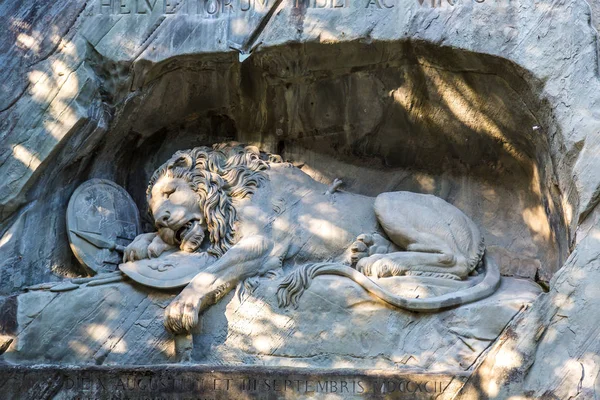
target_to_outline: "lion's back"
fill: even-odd
[[[271,164],[269,169],[266,171],[271,183],[271,190],[275,192],[280,192],[287,193],[292,192],[301,193],[311,190],[309,191],[323,192],[327,190],[327,186],[317,181],[300,169],[288,163],[280,163],[278,164]]]
[[[252,201],[262,209],[264,213],[269,215],[269,224],[277,241],[291,240],[292,246],[288,256],[295,256],[312,262],[333,259],[344,255],[359,234],[377,230],[377,222],[373,210],[374,198],[342,190],[333,194],[327,192],[328,186],[317,181],[300,169],[282,164],[271,165],[267,173],[269,178],[255,194]],[[257,222],[254,216],[253,223]]]
[[[442,199],[431,195],[400,191],[380,194],[375,201],[375,212],[384,229],[400,229],[408,235],[421,232],[427,235],[431,235],[447,245],[456,253],[461,254],[467,259],[470,266],[474,268],[481,258],[483,250],[483,238],[479,229],[472,220],[456,207]]]

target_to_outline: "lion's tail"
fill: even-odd
[[[277,294],[279,306],[284,307],[291,305],[296,306],[300,298],[316,276],[323,275],[336,275],[346,277],[357,283],[367,291],[390,305],[407,310],[419,312],[433,312],[479,300],[488,297],[496,291],[500,282],[500,273],[496,264],[488,257],[484,257],[485,275],[482,281],[471,287],[439,296],[428,298],[405,298],[391,293],[363,274],[345,264],[327,263],[310,264],[295,271],[286,277],[279,287]]]

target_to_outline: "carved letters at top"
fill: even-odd
[[[166,327],[175,333],[189,331],[198,323],[199,313],[244,281],[283,268],[288,275],[281,284],[278,295],[280,305],[301,302],[300,296],[314,276],[329,274],[350,278],[381,300],[398,307],[416,311],[435,311],[487,297],[497,289],[500,278],[498,269],[484,254],[483,238],[476,225],[457,208],[437,197],[406,192],[385,193],[373,198],[332,190],[275,156],[260,152],[255,148],[232,144],[219,144],[212,148],[202,147],[176,153],[152,175],[147,192],[147,200],[154,218],[157,232],[140,235],[125,249],[121,271],[143,284],[158,287],[175,287],[189,283],[166,310]],[[414,299],[400,297],[380,287],[373,278],[403,275],[411,275],[464,280],[479,266],[485,269],[484,276],[467,289],[437,297]],[[98,208],[86,203],[90,213],[98,213]]]
[[[225,16],[232,14],[238,14],[243,15],[248,12],[265,11],[272,7],[276,7],[279,3],[273,0],[147,0],[97,0],[96,9],[96,14],[121,16],[180,15],[212,17]],[[407,7],[407,3],[403,4],[397,0],[288,0],[288,7],[307,9],[344,9],[349,8],[379,10],[390,10],[398,8]],[[415,6],[422,8],[451,8],[461,4],[456,0],[412,0]],[[484,3],[486,0],[472,0],[473,3]]]

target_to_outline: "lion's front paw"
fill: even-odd
[[[149,258],[148,247],[157,236],[157,233],[148,233],[139,235],[125,248],[123,256],[123,262],[135,261],[144,259]]]
[[[374,233],[376,234],[362,234],[358,236],[356,240],[351,246],[351,262],[354,267],[360,260],[373,255],[380,254],[385,254],[395,250],[392,242],[381,235]]]
[[[165,317],[164,324],[167,330],[175,334],[179,334],[189,332],[198,324],[201,300],[202,296],[192,289],[186,288],[170,304],[165,311]]]
[[[156,258],[160,256],[164,252],[175,248],[175,246],[170,245],[166,243],[157,235],[151,243],[147,246],[147,252],[148,258]]]

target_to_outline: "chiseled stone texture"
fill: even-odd
[[[276,291],[281,279],[261,279],[253,294],[237,295],[233,292],[202,315],[200,327],[193,336],[193,348],[190,340],[168,334],[163,325],[164,308],[174,296],[146,289],[130,283],[111,284],[106,286],[86,287],[58,294],[42,291],[29,292],[18,297],[17,324],[12,344],[2,357],[5,362],[23,364],[87,364],[120,365],[189,362],[211,365],[248,365],[341,368],[402,369],[426,371],[468,371],[514,316],[536,298],[540,291],[539,287],[528,280],[505,278],[498,292],[484,300],[439,313],[420,314],[398,310],[384,305],[350,280],[333,277],[318,277],[301,299],[298,308],[278,308]],[[471,283],[430,278],[395,277],[380,279],[379,283],[392,292],[411,297],[440,295]]]
[[[258,8],[244,14],[184,15],[179,5],[169,14],[161,5],[141,16],[128,0],[125,9],[103,10],[99,1],[37,1],[1,3],[0,69],[2,94],[0,101],[0,231],[0,294],[11,295],[32,284],[81,274],[66,242],[64,215],[70,194],[89,177],[109,178],[126,187],[141,208],[148,174],[175,150],[232,138],[254,143],[303,164],[303,168],[326,183],[341,176],[352,190],[366,194],[403,189],[437,194],[460,207],[480,225],[491,251],[506,274],[550,281],[551,290],[516,320],[477,370],[489,386],[465,387],[466,399],[477,389],[499,399],[505,393],[588,398],[597,385],[593,344],[596,334],[595,260],[599,247],[595,234],[600,189],[598,44],[590,7],[586,0],[485,2],[463,0],[453,6],[430,7],[417,1],[399,1],[391,8],[349,0],[346,8],[293,7],[293,1],[276,2],[276,9]],[[231,46],[247,50],[261,44],[243,64]],[[571,251],[569,262],[557,272]],[[13,296],[1,301],[11,306]]]
[[[276,285],[267,281],[259,286],[253,295],[243,299],[241,303],[234,297],[224,306],[215,306],[203,316],[201,332],[194,336],[194,359],[204,363],[255,364],[273,366],[289,366],[386,369],[409,368],[433,371],[447,371],[468,370],[516,314],[535,299],[541,289],[527,280],[505,278],[497,293],[484,300],[439,313],[429,314],[412,313],[385,306],[357,285],[334,277],[323,277],[316,280],[300,300],[298,308],[278,309],[275,299]],[[439,295],[465,285],[459,282],[442,282],[438,279],[429,279],[429,283],[440,285],[436,288],[428,285],[428,279],[420,278],[397,277],[380,279],[378,283],[390,291],[409,297]]]
[[[15,339],[2,358],[8,363],[78,364],[153,364],[178,362],[182,361],[176,350],[174,338],[164,329],[163,322],[164,309],[174,296],[150,290],[136,285],[122,283],[117,285],[87,287],[68,292],[56,293],[45,291],[34,291],[18,296]]]
[[[551,291],[541,296],[527,313],[520,315],[514,322],[498,339],[483,362],[476,369],[457,398],[461,399],[484,398],[496,398],[501,399],[522,396],[533,399],[593,399],[600,389],[598,377],[600,370],[600,332],[597,322],[600,318],[600,292],[597,287],[600,277],[600,250],[598,246],[600,232],[597,227],[581,241],[564,266],[551,283]]]

